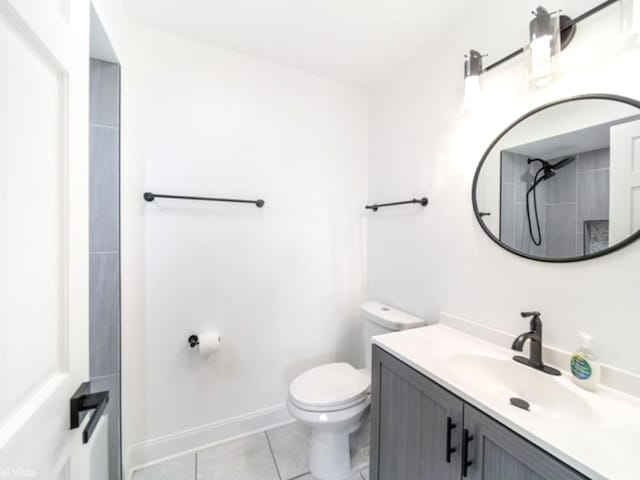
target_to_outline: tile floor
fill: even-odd
[[[315,480],[308,472],[307,462],[309,437],[308,429],[298,422],[287,425],[191,453],[136,471],[132,480]],[[358,452],[354,463],[366,465],[367,461],[368,449],[363,449]],[[354,475],[348,480],[368,480],[368,469]]]

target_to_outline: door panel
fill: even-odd
[[[468,430],[474,439],[469,443],[468,460],[472,462],[468,470],[467,478],[471,480],[585,480],[588,479],[511,431],[502,425],[469,405],[465,404],[464,409],[464,428]]]
[[[66,168],[66,157],[63,147],[66,135],[66,108],[63,101],[66,96],[65,73],[35,39],[9,19],[6,11],[0,12],[0,34],[2,38],[2,65],[6,67],[1,91],[0,110],[4,116],[0,143],[3,147],[3,182],[1,207],[3,220],[2,250],[3,294],[2,305],[8,322],[1,342],[6,372],[3,386],[4,398],[0,406],[0,422],[7,419],[9,414],[59,374],[67,371],[68,352],[63,333],[68,329],[65,301],[66,260],[62,240],[64,232],[64,208],[61,184]],[[29,339],[28,344],[14,339]]]
[[[87,239],[88,35],[88,2],[84,0],[0,0],[0,210],[0,472],[18,477],[87,479],[80,432],[69,431],[69,399],[80,383],[88,377]]]
[[[373,406],[371,478],[378,480],[452,480],[460,478],[459,435],[462,423],[462,402],[432,382],[376,347],[374,351],[373,370]],[[451,418],[457,429],[452,431],[451,446],[456,448],[449,463],[446,459],[447,433],[447,418]]]
[[[626,239],[640,229],[640,121],[634,121],[611,127],[610,179],[611,184],[610,193],[610,245],[614,245]]]

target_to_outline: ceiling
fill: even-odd
[[[455,17],[457,11],[464,2],[453,2],[449,0],[127,0],[126,4],[137,22],[167,31],[206,41],[210,43],[267,60],[325,76],[360,87],[371,87],[411,57],[434,33],[434,29]]]
[[[577,154],[606,148],[610,148],[611,128],[614,126],[623,124],[640,119],[640,115],[632,115],[619,118],[614,120],[551,137],[538,140],[525,144],[508,148],[508,151],[533,158],[536,157],[547,160],[556,159],[562,156]]]

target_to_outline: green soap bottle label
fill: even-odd
[[[581,380],[586,380],[590,378],[592,374],[592,369],[590,364],[587,359],[583,356],[578,354],[572,357],[570,366],[572,374],[577,378]]]

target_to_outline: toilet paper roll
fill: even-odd
[[[199,334],[199,353],[204,356],[212,354],[219,350],[221,340],[218,332],[208,332],[210,333]]]

